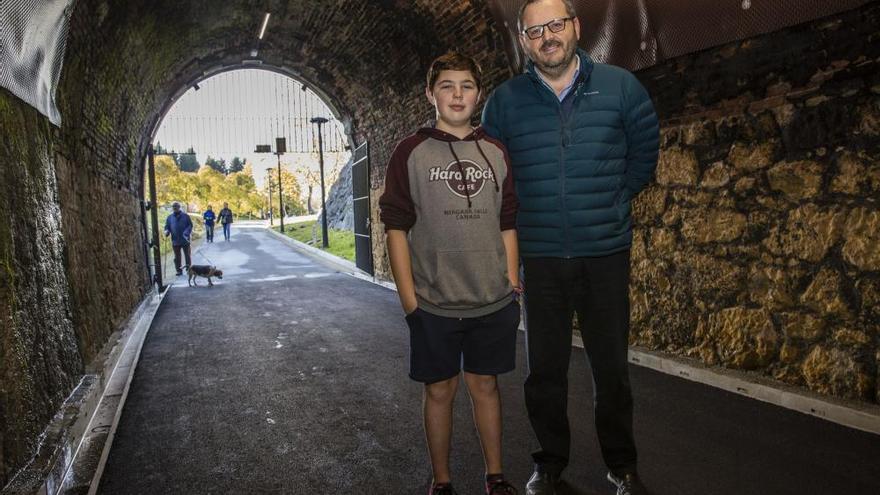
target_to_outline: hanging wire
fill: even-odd
[[[322,115],[331,121],[323,127],[326,152],[340,152],[346,142],[341,124],[337,121],[319,96],[299,82],[278,73],[252,69],[244,69],[221,74],[199,83],[200,91],[189,90],[175,103],[163,120],[157,133],[157,141],[166,149],[182,153],[193,147],[203,158],[209,153],[214,158],[246,157],[251,154],[256,144],[274,144],[275,137],[286,137],[289,153],[312,153],[317,147],[316,127],[308,121],[313,117]]]

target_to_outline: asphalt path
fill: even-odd
[[[144,346],[98,492],[104,494],[425,494],[430,476],[421,423],[421,385],[408,380],[408,331],[394,291],[352,277],[298,251],[259,228],[234,228],[232,241],[207,244],[195,256],[194,263],[215,264],[225,272],[212,288],[201,278],[198,287],[187,287],[185,277],[178,277],[159,310]],[[655,495],[750,494],[880,494],[880,437],[639,367],[630,368],[635,395],[635,426],[642,476]],[[576,348],[571,361],[569,402],[573,436],[571,462],[560,494],[610,494],[593,429],[591,378],[584,354]],[[521,488],[532,471],[529,452],[536,447],[523,404],[524,356],[521,334],[517,370],[500,378],[504,403],[505,473]],[[482,460],[464,386],[456,399],[452,463],[454,482],[461,495],[481,494]]]

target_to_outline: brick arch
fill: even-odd
[[[153,141],[166,115],[182,96],[193,86],[207,80],[224,73],[250,69],[276,73],[292,79],[302,84],[317,95],[327,106],[333,115],[345,128],[346,135],[349,139],[349,144],[354,144],[351,128],[352,122],[352,114],[339,100],[312,81],[285,67],[279,67],[266,64],[256,64],[239,63],[215,69],[213,72],[197,71],[195,76],[189,78],[183,77],[176,83],[177,89],[173,90],[162,106],[156,111],[151,113],[144,123],[141,141],[145,145]]]

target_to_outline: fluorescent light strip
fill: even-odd
[[[258,37],[261,41],[265,33],[270,15],[271,14],[267,12],[265,15]]]

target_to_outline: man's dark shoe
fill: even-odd
[[[459,495],[453,488],[451,483],[436,483],[438,484],[433,484],[428,493],[428,495]]]
[[[558,482],[558,476],[539,470],[535,470],[526,485],[526,495],[555,495]]]
[[[616,495],[648,495],[649,493],[636,473],[628,473],[619,477],[610,472],[607,474],[607,479],[617,487]]]
[[[501,475],[492,475],[487,477],[485,488],[486,495],[518,495],[518,491]]]
[[[176,270],[176,275],[178,276],[182,275],[183,272],[179,270],[177,272]]]

